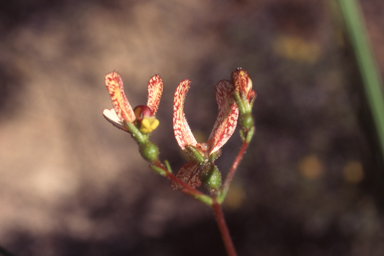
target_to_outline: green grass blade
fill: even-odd
[[[384,159],[384,101],[382,87],[382,82],[372,52],[371,48],[365,28],[365,25],[363,17],[359,4],[357,0],[338,0],[340,10],[344,20],[347,31],[349,35],[364,85],[364,89],[367,100],[372,116],[382,152],[382,159]]]

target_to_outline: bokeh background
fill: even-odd
[[[127,96],[133,106],[146,103],[146,83],[153,74],[160,74],[166,86],[157,117],[162,122],[151,138],[160,147],[162,159],[168,159],[176,171],[186,160],[173,137],[172,122],[173,91],[181,80],[188,78],[193,81],[186,102],[186,116],[195,135],[202,143],[209,134],[216,117],[217,109],[213,84],[222,79],[229,79],[232,71],[240,66],[248,70],[258,95],[254,110],[257,132],[240,166],[224,208],[229,228],[239,255],[384,255],[383,210],[384,171],[362,90],[362,86],[350,46],[339,17],[326,1],[286,0],[188,0],[129,0],[1,1],[0,9],[0,244],[17,255],[187,255],[226,255],[211,209],[178,192],[172,191],[167,180],[153,173],[139,154],[136,145],[129,135],[115,128],[102,117],[102,109],[112,107],[104,82],[104,74],[116,70],[123,76]],[[384,69],[384,2],[377,0],[361,1],[367,29],[381,73]],[[217,162],[225,176],[241,145],[237,131],[223,149],[223,155]]]

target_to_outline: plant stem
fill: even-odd
[[[209,206],[213,205],[212,204],[212,199],[208,196],[197,190],[193,188],[189,185],[181,180],[177,177],[164,166],[160,161],[156,160],[156,161],[152,163],[157,167],[160,168],[165,171],[165,176],[169,179],[183,186],[183,189],[181,189],[181,192],[193,197],[199,201]]]
[[[236,172],[238,166],[249,144],[246,140],[244,140],[241,148],[234,162],[233,163],[229,172],[221,189],[220,190],[218,198],[218,202],[221,204],[224,200],[229,190],[231,183]]]
[[[228,256],[237,256],[237,254],[230,235],[228,228],[226,224],[221,206],[215,197],[214,199],[213,197],[213,201],[212,208],[213,208],[217,223],[222,236],[223,241],[228,254]]]

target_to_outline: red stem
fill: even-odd
[[[247,148],[249,144],[245,140],[235,160],[232,165],[230,170],[222,187],[222,191],[223,191],[225,195],[228,191],[234,176],[236,172],[236,170]]]
[[[193,188],[189,185],[178,178],[172,173],[166,169],[160,161],[156,160],[154,163],[156,167],[158,167],[164,170],[166,173],[167,178],[168,178],[184,187],[181,190],[182,192],[189,195],[204,195],[203,193]]]
[[[216,198],[213,198],[213,205],[212,205],[216,219],[219,229],[221,233],[224,244],[228,254],[228,256],[237,256],[237,254],[230,235],[228,228],[226,224],[225,220],[221,206],[217,201]]]

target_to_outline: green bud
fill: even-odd
[[[157,146],[151,142],[149,141],[148,141],[145,143],[140,145],[139,148],[141,154],[144,159],[150,162],[154,162],[158,157],[159,151]]]
[[[222,181],[221,174],[217,167],[218,166],[212,165],[210,169],[206,171],[203,172],[200,177],[201,181],[204,185],[206,189],[210,191],[210,192],[218,190],[220,188]]]
[[[245,129],[246,130],[248,130],[252,128],[254,124],[253,118],[251,114],[252,113],[246,113],[246,114],[241,116],[240,121],[241,127]]]

